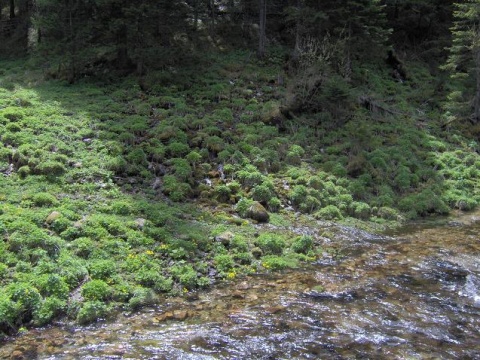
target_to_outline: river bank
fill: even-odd
[[[329,255],[304,268],[271,274],[247,276],[236,281],[219,285],[209,291],[198,292],[187,298],[171,298],[159,306],[136,312],[121,313],[114,322],[100,322],[86,327],[65,323],[43,329],[32,330],[0,346],[0,358],[72,359],[81,357],[87,359],[149,359],[232,359],[241,358],[264,359],[307,359],[322,358],[351,359],[361,357],[380,359],[477,358],[480,354],[478,328],[480,324],[479,308],[480,304],[480,212],[428,223],[416,223],[387,235],[376,235],[342,226],[338,228],[339,253],[335,256]]]

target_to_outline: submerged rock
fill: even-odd
[[[171,311],[168,311],[159,316],[155,317],[155,321],[158,322],[162,322],[172,320],[183,321],[192,316],[192,313],[187,310],[175,310]]]
[[[359,297],[358,293],[354,290],[338,292],[337,293],[325,292],[320,292],[313,290],[312,291],[308,291],[304,293],[305,296],[316,299],[317,300],[326,300],[326,301],[330,300],[344,302],[352,301],[358,299]]]

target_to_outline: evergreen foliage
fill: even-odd
[[[453,79],[457,80],[456,85],[452,90],[448,98],[447,109],[447,116],[452,117],[469,118],[472,122],[476,123],[480,122],[480,1],[476,0],[469,0],[463,3],[455,3],[456,9],[454,12],[454,25],[452,29],[453,40],[450,49],[450,55],[446,64],[445,68],[449,70]]]

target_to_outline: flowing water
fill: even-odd
[[[337,234],[332,242],[341,250],[339,254],[327,254],[315,264],[303,269],[270,275],[251,276],[186,299],[169,299],[159,307],[132,314],[120,314],[114,323],[105,322],[86,327],[65,324],[31,331],[0,346],[0,358],[81,359],[480,359],[480,214],[471,214],[438,224],[425,223],[410,226],[400,232],[379,236],[345,227],[331,227]]]

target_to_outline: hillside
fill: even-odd
[[[274,48],[264,60],[258,60],[247,50],[233,50],[206,55],[189,63],[157,70],[144,79],[133,76],[103,78],[87,77],[70,86],[65,80],[45,79],[36,59],[0,62],[0,231],[3,239],[0,243],[0,331],[11,334],[26,325],[43,325],[65,315],[83,323],[107,316],[114,307],[133,309],[159,301],[158,295],[179,295],[207,287],[219,280],[232,280],[243,274],[282,269],[338,252],[334,245],[324,247],[325,239],[336,237],[329,231],[301,233],[300,225],[321,228],[328,221],[381,228],[425,216],[446,214],[455,209],[469,211],[479,204],[480,147],[473,128],[462,128],[457,122],[447,126],[442,119],[440,76],[419,59],[405,59],[409,79],[398,81],[384,61],[356,66],[350,83],[331,75],[324,84],[314,103],[322,105],[318,111],[301,111],[308,99],[299,96],[299,90],[312,75],[307,71],[294,77],[284,70],[284,50]]]

